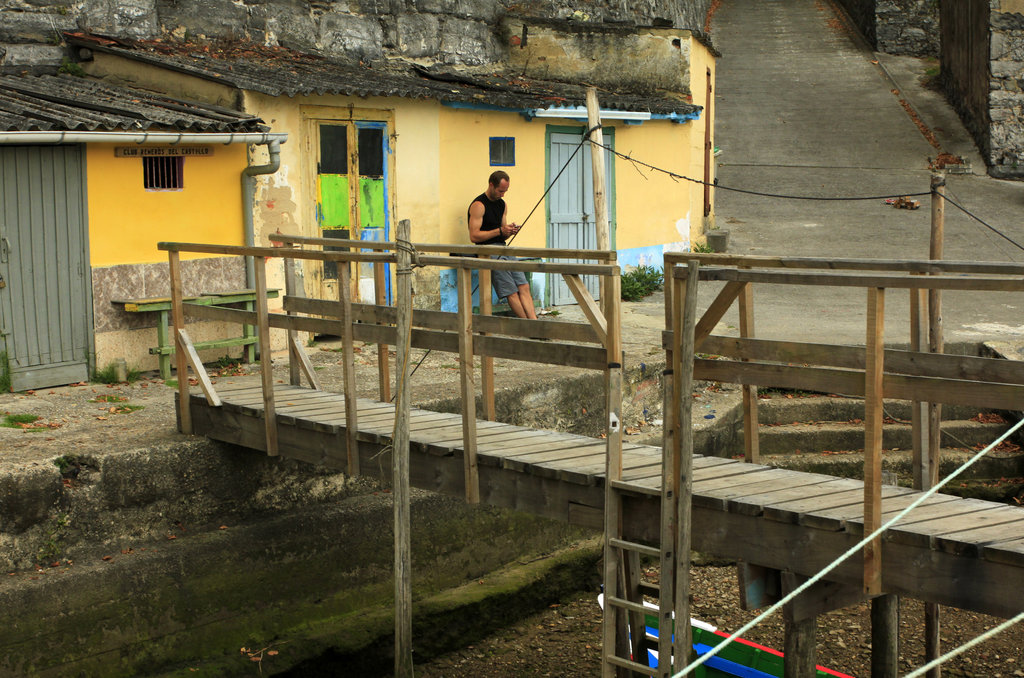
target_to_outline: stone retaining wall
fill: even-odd
[[[1000,12],[993,6],[991,17],[990,49],[991,59],[990,65],[989,126],[990,155],[988,159],[990,175],[1001,178],[1024,178],[1024,3],[1017,3],[1015,12]],[[1008,6],[1012,3],[993,0],[993,5]]]
[[[70,2],[63,0],[13,0],[0,6],[0,64],[5,63],[4,45],[60,43],[60,32],[82,30],[101,34],[144,39],[171,35],[179,39],[214,38],[241,39],[370,60],[386,57],[426,58],[439,63],[477,65],[501,60],[506,50],[497,28],[502,17],[510,15],[643,25],[673,25],[684,28],[701,28],[711,0],[590,0],[582,2],[563,0],[532,0],[524,2],[481,0],[341,0],[331,1],[269,0],[241,3],[228,0],[95,0]],[[24,49],[9,50],[21,60],[28,58]]]

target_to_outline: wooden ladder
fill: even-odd
[[[664,376],[664,430],[662,472],[660,545],[654,546],[626,539],[623,534],[623,505],[626,498],[644,490],[622,480],[621,429],[617,441],[612,441],[613,429],[609,426],[609,449],[605,493],[604,599],[602,676],[607,677],[635,674],[667,678],[688,664],[692,653],[689,607],[690,501],[692,482],[692,429],[690,424],[697,275],[697,263],[691,263],[684,280],[665,278],[666,324],[676,342],[667,351],[667,366]],[[652,668],[647,661],[650,642],[647,637],[645,616],[656,611],[644,606],[644,595],[657,598],[658,637],[657,641],[658,665]],[[640,556],[657,558],[661,567],[660,586],[641,583]],[[609,411],[612,423],[620,412],[613,407],[614,376],[609,374]]]

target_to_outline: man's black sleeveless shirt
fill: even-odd
[[[485,192],[475,198],[471,203],[479,201],[484,205],[484,212],[481,227],[483,231],[500,229],[506,209],[505,201],[500,198],[496,200],[490,200]],[[481,245],[506,245],[505,238],[501,235],[499,230],[499,235],[481,243],[475,243]],[[467,209],[467,219],[469,214]]]

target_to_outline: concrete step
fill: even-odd
[[[1024,454],[1019,451],[1006,451],[994,450],[955,479],[944,493],[978,497],[998,501],[1007,501],[1016,496],[1020,496],[1024,487]],[[794,470],[858,479],[863,479],[864,454],[860,451],[853,452],[809,453],[774,455],[761,455],[761,464]],[[883,451],[882,467],[884,471],[895,474],[896,478],[888,482],[908,487],[912,486],[913,474],[912,454],[909,450]],[[977,453],[973,450],[957,449],[942,449],[940,455],[940,478],[944,478]]]
[[[803,396],[791,394],[759,398],[758,404],[758,415],[759,423],[764,424],[829,421],[840,422],[864,418],[864,400],[859,398],[815,396]],[[908,401],[892,400],[884,400],[882,409],[887,417],[909,421],[911,417],[911,406]],[[944,405],[942,409],[943,420],[971,419],[984,410],[974,407]]]

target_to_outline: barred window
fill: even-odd
[[[144,186],[145,190],[183,190],[183,173],[184,157],[143,157]]]

